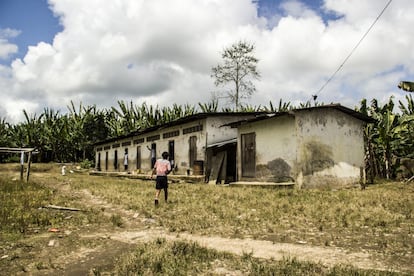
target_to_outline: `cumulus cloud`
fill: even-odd
[[[20,31],[8,28],[4,29],[0,29],[0,59],[6,59],[13,54],[17,53],[18,49],[18,46],[9,42],[8,40],[17,36],[20,34]]]
[[[258,15],[258,1],[241,0],[236,3],[232,0],[170,0],[137,1],[133,0],[111,1],[104,4],[97,0],[49,0],[50,7],[63,26],[63,30],[55,36],[52,44],[43,42],[30,46],[24,58],[14,60],[10,67],[1,69],[0,87],[8,91],[8,101],[0,104],[10,117],[17,118],[17,114],[7,107],[14,106],[38,113],[46,106],[65,110],[70,100],[105,107],[116,106],[118,100],[133,100],[137,105],[145,101],[152,104],[165,105],[205,102],[210,100],[212,91],[217,90],[211,77],[211,68],[221,62],[221,51],[241,39],[254,43],[256,47],[255,55],[259,60],[258,68],[262,76],[261,80],[255,82],[257,91],[248,102],[253,105],[266,105],[271,101],[275,103],[281,99],[295,103],[309,101],[344,60],[384,7],[385,1],[370,0],[352,1],[326,0],[320,9],[326,13],[322,14],[298,0],[282,2]],[[385,98],[392,94],[403,97],[403,93],[395,87],[401,79],[414,77],[414,55],[412,34],[414,4],[409,0],[400,0],[392,3],[362,43],[330,83],[319,94],[319,99],[325,103],[340,102],[353,107],[363,98]],[[12,36],[0,33],[0,58],[16,52],[16,46],[7,41]],[[325,18],[327,14],[335,14],[333,18]]]

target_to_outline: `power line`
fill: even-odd
[[[326,86],[335,76],[342,68],[347,61],[352,55],[365,38],[376,23],[388,7],[391,4],[392,0],[389,0],[388,2],[374,21],[358,42],[354,47],[338,68],[322,86],[315,95],[316,97]]]

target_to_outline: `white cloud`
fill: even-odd
[[[40,113],[45,106],[65,110],[71,100],[104,107],[116,106],[118,100],[132,100],[137,104],[147,101],[152,104],[165,105],[207,102],[216,89],[210,76],[211,68],[221,61],[221,50],[239,40],[246,40],[254,43],[256,47],[255,55],[260,59],[258,67],[262,76],[261,80],[256,82],[257,92],[249,102],[254,105],[266,105],[271,101],[278,104],[279,98],[296,103],[309,100],[322,86],[343,61],[378,15],[387,1],[367,0],[358,1],[326,0],[324,6],[325,11],[340,16],[328,21],[298,0],[282,2],[278,9],[280,13],[271,14],[267,11],[268,18],[258,17],[256,4],[248,0],[241,0],[236,3],[232,0],[151,0],[124,0],[103,2],[96,0],[49,0],[51,7],[60,20],[64,30],[56,35],[52,44],[41,42],[30,47],[24,58],[15,60],[5,74],[0,74],[0,88],[8,91],[8,101],[0,104],[10,117],[19,118],[13,106]],[[319,95],[318,100],[325,102],[339,102],[352,106],[357,104],[364,97],[386,98],[391,94],[405,95],[395,87],[401,79],[414,78],[414,38],[412,34],[414,3],[409,0],[400,0],[392,3],[345,65]],[[1,48],[5,45],[14,45],[7,41],[10,35],[0,37],[0,57],[12,54],[17,48]]]
[[[18,49],[18,46],[9,42],[8,40],[9,38],[13,38],[19,35],[20,31],[13,29],[8,28],[4,29],[0,29],[0,59],[6,59],[13,54],[17,53]]]

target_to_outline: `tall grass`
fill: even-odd
[[[167,229],[171,232],[186,232],[207,235],[217,235],[227,237],[247,237],[282,242],[305,242],[310,245],[335,246],[357,250],[368,250],[389,256],[390,259],[409,264],[414,262],[413,254],[414,244],[414,186],[400,183],[386,183],[369,186],[367,190],[351,189],[334,191],[279,189],[244,187],[230,187],[201,184],[170,184],[169,204],[161,202],[158,208],[153,207],[154,184],[147,181],[95,177],[76,184],[79,189],[88,188],[98,195],[111,202],[122,205],[139,213],[144,217],[154,219],[155,225]]]
[[[21,234],[26,233],[31,226],[47,226],[51,224],[51,220],[37,209],[46,204],[50,196],[50,191],[35,183],[26,184],[9,178],[3,177],[0,180],[0,200],[1,204],[0,213],[0,230],[3,234],[8,233]]]
[[[359,241],[352,241],[351,247],[357,246],[375,248],[379,239],[372,239],[382,233],[393,236],[411,235],[414,224],[412,215],[414,211],[413,186],[396,183],[373,186],[363,192],[358,189],[335,191],[301,190],[286,190],[240,187],[227,187],[198,184],[170,184],[170,204],[161,203],[159,208],[153,208],[153,183],[129,179],[119,180],[111,178],[91,178],[86,184],[77,184],[79,188],[89,188],[109,201],[137,211],[148,217],[155,217],[160,225],[166,226],[173,232],[185,231],[202,234],[218,234],[226,236],[250,236],[291,242],[300,239],[307,239],[311,243],[325,245],[327,240],[332,245],[348,246],[349,242],[348,238],[359,237]],[[332,239],[333,235],[337,236],[352,235],[346,239]]]
[[[221,252],[203,247],[194,242],[184,241],[177,241],[169,242],[162,238],[158,238],[152,242],[139,244],[135,250],[120,257],[115,269],[116,275],[213,275],[313,275],[397,275],[396,273],[375,271],[369,270],[363,271],[347,266],[342,266],[338,265],[331,268],[327,268],[321,264],[300,261],[288,258],[280,261],[266,260],[262,260],[252,257],[252,254],[245,253],[241,256]]]
[[[68,214],[67,212],[43,208],[51,204],[67,207],[75,207],[79,204],[73,201],[77,198],[58,195],[55,190],[47,187],[40,182],[36,181],[22,182],[9,175],[1,175],[0,180],[0,231],[2,239],[0,241],[5,241],[18,239],[24,235],[45,230],[52,227],[61,228],[68,228],[89,223],[99,223],[105,220],[104,216],[100,215],[98,209],[87,208],[85,212],[79,212]]]
[[[86,207],[87,212],[73,213],[70,220],[65,219],[67,213],[40,208],[48,204],[84,208],[77,193],[85,189],[109,202],[134,211],[145,221],[151,221],[146,227],[161,227],[173,233],[185,232],[204,235],[214,235],[224,237],[253,238],[281,242],[304,242],[310,245],[336,246],[353,251],[368,251],[388,257],[390,262],[412,268],[414,241],[414,184],[384,183],[370,186],[365,190],[353,189],[333,191],[278,189],[243,187],[228,187],[217,185],[195,184],[170,184],[168,204],[162,201],[158,207],[154,206],[154,183],[149,181],[71,174],[62,177],[55,166],[49,172],[40,170],[33,174],[29,183],[12,180],[13,176],[1,173],[0,182],[0,227],[2,238],[17,237],[31,232],[33,228],[62,227],[68,228],[80,225],[106,223],[118,227],[124,227],[123,217],[115,215],[106,218],[101,214],[102,209]],[[192,243],[172,243],[158,239],[155,243],[139,244],[136,252],[122,259],[118,267],[120,272],[128,270],[133,266],[146,268],[135,274],[156,274],[157,270],[167,273],[180,272],[191,274],[226,274],[221,272],[211,273],[211,267],[220,267],[231,274],[238,271],[242,274],[260,275],[283,274],[283,269],[299,276],[304,271],[310,271],[310,275],[345,275],[349,272],[354,275],[366,275],[360,271],[355,274],[351,268],[338,267],[328,270],[322,266],[290,260],[282,262],[264,262],[255,260],[247,253],[242,259],[222,253],[208,250]],[[59,194],[54,188],[60,185],[70,188],[71,196]],[[188,262],[176,271],[174,267],[181,262]],[[172,255],[178,258],[169,263]],[[148,267],[139,262],[149,262]]]

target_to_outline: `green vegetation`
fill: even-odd
[[[117,265],[115,270],[117,275],[183,275],[294,275],[397,275],[397,273],[373,271],[360,271],[351,267],[337,265],[332,268],[327,268],[320,264],[316,264],[307,262],[301,262],[294,259],[285,259],[281,261],[263,260],[253,258],[251,254],[246,253],[241,256],[237,256],[202,247],[193,242],[181,241],[168,242],[164,239],[159,238],[152,242],[148,243],[139,244],[134,251],[123,256]]]
[[[229,187],[218,185],[175,183],[170,185],[170,203],[160,202],[159,208],[153,205],[154,182],[122,178],[100,177],[77,173],[62,177],[57,166],[34,164],[33,180],[29,183],[12,180],[18,176],[18,165],[0,165],[0,201],[2,205],[0,211],[0,256],[10,256],[0,260],[0,268],[13,274],[22,266],[25,272],[32,262],[30,271],[54,269],[64,266],[56,261],[55,255],[45,258],[35,257],[37,250],[42,250],[46,242],[41,240],[50,228],[63,229],[71,234],[59,233],[61,247],[51,247],[54,253],[60,252],[63,256],[82,248],[97,250],[103,246],[116,249],[119,244],[113,245],[104,233],[128,230],[130,221],[123,212],[106,213],[106,208],[113,210],[113,206],[140,216],[136,219],[142,224],[138,230],[146,231],[162,229],[178,237],[181,233],[228,238],[246,238],[296,244],[305,242],[307,246],[338,247],[347,252],[368,252],[388,266],[413,273],[414,225],[414,185],[390,182],[367,186],[366,190],[353,189],[341,190],[301,190],[245,187]],[[194,242],[183,240],[168,241],[153,235],[152,240],[139,242],[109,260],[115,264],[112,268],[97,266],[92,270],[95,275],[108,271],[120,275],[142,274],[191,275],[197,274],[212,275],[225,274],[278,275],[401,275],[397,273],[365,270],[353,267],[343,266],[327,267],[321,264],[289,259],[279,261],[256,259],[249,251],[240,256],[205,248]],[[71,212],[41,208],[49,204],[79,208],[82,212]],[[84,199],[92,197],[101,199],[92,204]]]
[[[171,107],[162,107],[148,105],[144,102],[140,105],[119,101],[118,106],[109,109],[99,110],[94,106],[83,106],[81,103],[77,109],[72,102],[67,114],[62,114],[58,111],[46,108],[41,115],[30,115],[23,111],[27,121],[13,125],[0,118],[0,146],[5,147],[36,147],[40,153],[33,156],[33,162],[81,162],[84,167],[93,166],[94,154],[93,145],[97,142],[172,121],[182,117],[202,112],[234,111],[234,109],[226,108],[219,109],[218,100],[214,100],[209,103],[199,103],[197,107],[189,105],[179,105],[175,104]],[[376,177],[392,179],[412,176],[406,172],[400,170],[400,159],[404,157],[413,158],[414,146],[414,102],[411,95],[406,95],[406,102],[398,101],[398,109],[392,97],[381,107],[375,99],[369,103],[364,99],[356,110],[373,118],[376,122],[367,126],[365,132],[367,159],[367,177],[372,183]],[[280,100],[278,106],[270,102],[268,106],[239,106],[239,111],[250,112],[283,112],[296,108],[312,107],[309,101],[296,107],[287,102]],[[19,161],[18,156],[10,154],[0,154],[0,162]],[[323,105],[316,101],[313,105]]]
[[[19,181],[18,174],[5,174],[3,171],[5,167],[1,167],[0,174],[0,200],[1,204],[0,213],[0,230],[6,241],[9,240],[20,239],[26,235],[56,227],[75,227],[87,223],[100,223],[107,220],[99,214],[99,210],[90,209],[84,210],[88,212],[78,212],[70,215],[70,222],[68,219],[68,214],[57,210],[51,210],[44,208],[52,202],[56,205],[66,206],[69,203],[73,207],[83,208],[76,200],[76,196],[69,197],[58,194],[55,190],[45,186],[43,181],[32,181],[28,183]],[[33,171],[49,171],[52,165],[50,164],[39,166],[34,166]],[[52,177],[47,181],[59,181],[58,177]],[[18,172],[19,170],[18,165],[14,166],[8,166]]]
[[[209,185],[172,184],[170,194],[171,202],[167,204],[160,202],[160,208],[152,208],[153,190],[151,183],[128,179],[119,182],[111,178],[92,178],[91,181],[73,184],[79,189],[87,188],[93,190],[95,194],[101,196],[110,202],[124,206],[156,221],[158,225],[175,233],[186,232],[205,235],[216,235],[237,238],[250,237],[278,242],[291,242],[306,241],[309,245],[334,246],[381,252],[386,252],[391,257],[409,258],[414,247],[413,231],[414,227],[414,203],[413,199],[414,187],[394,182],[371,186],[368,190],[353,189],[333,191],[277,189],[240,187],[228,187]]]

